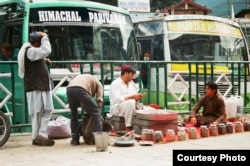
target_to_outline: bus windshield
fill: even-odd
[[[51,41],[52,49],[52,55],[49,57],[53,60],[102,60],[132,60],[137,59],[136,44],[135,35],[134,35],[132,23],[129,17],[115,12],[106,11],[105,13],[110,17],[110,20],[101,18],[100,13],[104,13],[104,11],[98,11],[97,9],[77,8],[69,8],[65,9],[61,8],[55,8],[41,9],[31,9],[30,16],[30,31],[43,31],[47,33]],[[71,11],[71,16],[74,11],[75,20],[71,20],[70,24],[62,19],[68,19],[61,16],[57,18],[56,12]],[[112,16],[114,20],[111,20]],[[121,20],[115,20],[116,18]]]
[[[243,38],[232,37],[228,36],[205,35],[199,34],[188,34],[178,33],[169,34],[169,42],[170,48],[171,60],[181,61],[185,60],[204,61],[241,61],[245,60],[244,57],[247,57],[247,52],[245,44]]]
[[[142,50],[141,59],[145,59],[146,54],[151,56],[147,60],[184,61],[217,61],[215,62],[224,61],[249,61],[248,52],[245,39],[239,27],[231,22],[229,23],[214,19],[209,20],[197,19],[191,16],[187,19],[183,18],[175,19],[170,16],[168,16],[165,21],[162,17],[157,20],[148,20],[135,23],[138,41],[140,42]],[[209,17],[203,16],[205,18]]]

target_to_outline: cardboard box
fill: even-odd
[[[161,130],[164,136],[168,129],[173,129],[176,133],[177,131],[177,126],[178,122],[177,118],[173,120],[148,120],[138,119],[137,117],[133,119],[133,129],[134,129],[136,134],[140,134],[141,136],[142,129],[154,129],[154,131],[159,130]]]
[[[126,130],[125,121],[124,117],[119,116],[115,115],[114,114],[111,118],[111,124],[113,125],[114,129],[114,131],[122,131]]]
[[[139,119],[155,121],[166,121],[178,119],[177,118],[178,113],[173,111],[167,111],[160,109],[156,109],[158,110],[137,110],[136,113],[136,117]]]

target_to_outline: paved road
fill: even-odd
[[[131,147],[117,147],[113,145],[114,137],[110,137],[110,146],[108,147],[108,151],[102,152],[97,152],[94,145],[85,145],[82,141],[80,146],[71,146],[69,143],[71,138],[63,139],[57,139],[56,144],[52,147],[40,147],[31,145],[31,138],[30,134],[12,135],[9,140],[4,146],[0,148],[0,165],[3,166],[71,166],[85,166],[83,165],[92,166],[128,166],[126,165],[137,166],[147,165],[154,166],[172,166],[172,157],[173,149],[246,149],[250,150],[250,132],[242,132],[244,133],[227,134],[227,135],[203,138],[193,140],[179,141],[163,144],[155,144],[152,146],[142,146],[137,142]]]

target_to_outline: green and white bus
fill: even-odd
[[[50,70],[53,80],[61,84],[53,90],[58,94],[62,93],[62,98],[65,98],[65,88],[60,87],[64,84],[59,77],[65,77],[65,81],[76,73],[93,73],[98,77],[105,77],[104,82],[105,85],[110,83],[109,77],[102,76],[109,73],[111,66],[101,66],[101,64],[97,63],[90,67],[90,64],[78,64],[77,62],[102,61],[119,61],[138,60],[139,55],[132,21],[128,11],[122,9],[117,7],[89,1],[79,0],[0,0],[0,44],[7,42],[11,44],[13,48],[15,56],[16,56],[23,43],[28,42],[29,33],[33,31],[42,31],[48,33],[52,48],[52,52],[49,57],[53,62],[62,61],[76,61],[75,64],[63,64],[55,63],[50,66]],[[6,112],[13,112],[14,116],[12,124],[24,124],[29,122],[29,117],[25,103],[25,96],[23,86],[23,80],[18,77],[17,62],[0,62],[0,73],[13,73],[11,78],[0,78],[0,82],[12,92],[13,100],[9,100],[6,107],[1,108]],[[63,109],[67,107],[64,102],[60,100],[61,98],[53,94],[55,98],[55,107],[59,109]],[[104,73],[101,73],[100,67],[104,67]],[[9,82],[12,79],[13,85]],[[109,86],[105,86],[106,91]],[[5,95],[0,95],[1,98]]]
[[[205,82],[211,80],[216,81],[219,85],[220,92],[223,91],[222,95],[226,97],[232,95],[244,95],[245,99],[245,106],[250,107],[250,93],[249,70],[249,50],[244,35],[241,30],[239,24],[229,19],[203,15],[168,15],[160,14],[160,15],[147,18],[134,22],[137,39],[141,46],[141,50],[140,60],[169,62],[165,69],[163,64],[158,64],[159,68],[152,65],[149,72],[147,67],[144,67],[142,74],[150,72],[150,78],[143,78],[145,87],[150,88],[151,100],[160,93],[159,101],[163,106],[166,105],[166,100],[165,93],[168,92],[168,105],[172,105],[174,109],[181,110],[189,110],[184,104],[191,104],[191,106],[196,102],[199,96],[204,94],[204,86]],[[245,80],[249,79],[246,84],[242,75],[247,76]],[[192,99],[186,97],[191,93]],[[235,62],[234,66],[228,62]],[[168,79],[164,79],[165,74]],[[157,77],[161,79],[156,79]]]

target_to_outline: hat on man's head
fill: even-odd
[[[128,72],[129,73],[136,73],[136,72],[135,68],[129,65],[125,64],[126,65],[122,65],[121,70],[122,73]]]
[[[35,32],[31,32],[29,35],[29,41],[32,43],[37,42],[41,42],[42,37],[37,33]]]
[[[122,64],[121,71],[125,71],[126,70],[130,67],[132,66],[126,64],[124,65],[123,66]]]

